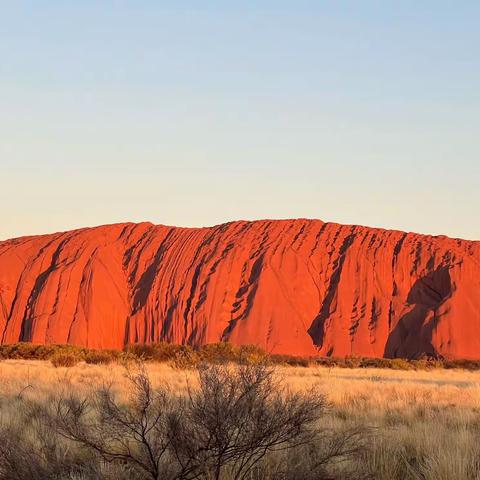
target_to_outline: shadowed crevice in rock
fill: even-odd
[[[432,334],[439,320],[437,310],[452,294],[452,285],[448,266],[443,266],[416,280],[407,297],[407,305],[412,308],[398,320],[397,324],[388,337],[386,344],[384,356],[388,358],[402,357],[417,358],[424,356],[433,357],[440,356],[432,344]]]
[[[325,333],[325,323],[331,314],[332,304],[336,296],[338,284],[340,280],[347,251],[352,244],[355,238],[354,230],[352,227],[352,232],[345,238],[338,252],[338,257],[335,261],[335,266],[329,282],[326,295],[322,303],[321,311],[313,321],[308,333],[311,337],[315,345],[320,348],[322,347]]]
[[[226,341],[229,339],[229,335],[233,330],[237,324],[237,322],[247,317],[248,316],[253,305],[258,286],[258,282],[263,266],[264,260],[264,256],[262,253],[253,263],[248,279],[239,289],[236,294],[236,300],[233,306],[232,312],[232,317],[227,327],[223,332],[221,336],[221,341]]]

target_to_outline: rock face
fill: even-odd
[[[234,222],[209,228],[180,228],[143,224],[119,224],[40,236],[26,237],[0,242],[0,342],[70,343],[95,348],[122,348],[125,343],[163,341],[195,345],[224,341],[240,344],[255,343],[269,351],[302,355],[358,355],[376,357],[416,357],[424,354],[458,358],[480,358],[480,242],[474,242],[300,219],[280,221]]]

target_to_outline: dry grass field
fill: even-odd
[[[364,432],[365,448],[358,457],[346,461],[360,463],[368,478],[391,480],[399,479],[456,480],[480,479],[480,373],[461,370],[402,371],[375,369],[344,369],[340,368],[275,366],[275,372],[293,392],[306,392],[315,387],[326,397],[328,408],[320,421],[322,429],[337,431],[360,427]],[[90,365],[82,362],[70,368],[54,368],[49,361],[5,360],[0,363],[0,414],[3,422],[15,419],[17,404],[15,399],[46,399],[63,391],[85,395],[102,385],[109,384],[120,398],[126,400],[129,394],[129,386],[124,367],[114,363],[107,365]],[[154,387],[166,387],[178,394],[195,388],[198,382],[195,370],[182,370],[163,363],[146,363],[146,369]]]

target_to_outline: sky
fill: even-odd
[[[0,239],[126,221],[185,226],[208,226],[239,219],[310,218],[480,240],[480,1],[245,1],[241,2],[133,0],[0,1]]]

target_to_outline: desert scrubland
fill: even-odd
[[[267,452],[255,468],[250,470],[242,477],[231,476],[227,467],[218,476],[205,472],[179,478],[253,478],[257,479],[282,478],[333,478],[414,479],[480,479],[480,372],[456,369],[412,371],[377,369],[354,369],[315,367],[307,367],[273,366],[274,390],[278,382],[292,393],[309,398],[314,390],[319,407],[314,429],[320,433],[320,439],[312,445]],[[66,398],[73,394],[76,398],[85,399],[98,389],[106,388],[122,407],[132,402],[132,383],[125,366],[120,364],[92,365],[82,362],[70,368],[63,367],[55,368],[49,361],[5,360],[0,363],[0,408],[2,431],[8,430],[8,438],[12,441],[16,438],[9,429],[26,432],[38,421],[31,419],[31,403],[47,405],[60,397]],[[199,387],[198,369],[180,369],[164,363],[146,363],[141,367],[150,380],[153,392],[157,389],[170,392],[177,397],[191,398]],[[49,478],[118,478],[120,465],[116,460],[104,462],[100,470],[85,473],[80,469],[70,476],[53,476]],[[315,473],[308,463],[317,461],[310,454],[310,447],[330,452],[333,444],[338,452]],[[83,446],[63,438],[66,456]],[[43,436],[56,438],[47,428],[53,428],[43,423]],[[17,479],[35,478],[20,472]],[[233,377],[238,366],[230,366],[231,371]],[[36,445],[36,437],[27,441]],[[286,391],[280,390],[278,396],[284,395]],[[36,436],[39,432],[23,434]]]

